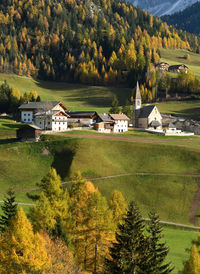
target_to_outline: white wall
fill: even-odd
[[[21,114],[21,122],[28,123],[33,123],[33,111],[22,111]]]
[[[47,130],[58,131],[66,131],[67,129],[67,117],[65,116],[57,116],[51,115],[53,116],[44,117],[40,116],[35,118],[35,124],[43,130]]]
[[[114,133],[124,132],[128,131],[128,121],[126,120],[119,120],[115,121],[114,127],[113,132],[114,130]]]

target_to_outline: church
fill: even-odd
[[[139,85],[139,84],[137,81],[136,94],[135,99],[133,103],[133,127],[137,128],[148,129],[158,129],[158,130],[162,129],[162,117],[156,105],[147,105],[143,107],[142,106],[142,100]]]

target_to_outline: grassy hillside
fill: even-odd
[[[124,104],[126,100],[130,98],[131,93],[131,89],[122,87],[120,87],[89,86],[85,85],[63,83],[61,82],[55,82],[34,80],[30,78],[20,77],[15,75],[5,74],[0,74],[0,85],[5,79],[11,87],[17,88],[23,93],[31,91],[36,91],[40,96],[42,100],[57,101],[61,101],[65,104],[68,109],[73,110],[95,110],[101,113],[106,112],[110,108],[113,97],[115,95],[117,96],[121,104]]]
[[[171,65],[179,64],[183,64],[187,65],[192,72],[196,74],[194,75],[200,76],[200,54],[198,54],[185,50],[177,49],[179,50],[166,49],[162,49],[164,48],[160,49],[161,55],[161,61],[169,63]],[[184,59],[184,55],[185,55],[188,54],[190,55],[190,61]]]

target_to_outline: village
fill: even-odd
[[[41,133],[50,133],[63,132],[75,129],[93,129],[100,133],[122,133],[126,132],[131,128],[138,130],[145,131],[153,134],[169,136],[189,136],[194,135],[194,132],[184,132],[179,125],[178,129],[175,125],[179,119],[168,115],[161,115],[157,106],[148,104],[142,107],[142,100],[138,81],[137,83],[135,99],[133,103],[133,114],[131,119],[122,113],[115,114],[109,113],[98,114],[96,111],[68,111],[62,102],[26,102],[19,107],[21,122],[26,124],[17,130],[17,138],[22,141],[39,141]]]

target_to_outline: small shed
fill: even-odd
[[[19,130],[18,128],[16,135],[17,133],[17,139],[21,141],[31,141],[35,142],[39,141],[41,132],[41,129],[35,125],[30,124],[32,125],[27,124],[27,125],[22,126]]]

